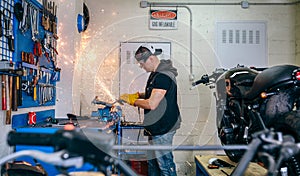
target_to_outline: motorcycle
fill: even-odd
[[[222,145],[241,144],[249,144],[253,138],[253,134],[257,132],[269,129],[273,129],[282,133],[292,135],[299,143],[300,135],[300,113],[299,109],[300,105],[300,67],[293,65],[281,65],[264,68],[246,67],[238,65],[237,67],[229,69],[220,68],[215,70],[211,75],[204,74],[200,80],[192,83],[193,87],[199,84],[205,84],[211,88],[215,88],[214,94],[216,101],[216,117],[218,136]],[[299,165],[300,157],[296,155],[289,158],[286,165],[296,175],[300,175],[300,169],[296,169]],[[234,162],[238,162],[245,152],[244,150],[225,150],[226,155]],[[277,155],[276,152],[272,154]]]
[[[84,128],[83,129],[78,128],[74,129],[59,129],[53,134],[48,133],[24,132],[10,131],[7,137],[7,142],[9,146],[25,145],[32,146],[42,146],[53,147],[54,153],[30,149],[18,151],[0,159],[0,166],[6,164],[13,164],[10,162],[21,157],[32,157],[37,161],[41,161],[55,166],[62,173],[58,175],[69,175],[70,167],[73,171],[74,168],[81,169],[86,162],[93,166],[89,171],[82,173],[85,175],[113,175],[112,168],[112,164],[119,170],[119,174],[127,176],[137,176],[138,174],[122,160],[114,155],[112,148],[115,141],[114,135],[108,131]],[[36,169],[26,167],[26,171],[19,163],[19,166],[10,171],[6,171],[8,175],[16,173],[23,175],[42,175],[37,173]],[[39,171],[42,166],[40,164]],[[96,173],[90,171],[96,171]]]

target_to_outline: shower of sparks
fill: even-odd
[[[96,78],[96,83],[97,87],[100,87],[102,91],[106,93],[112,101],[113,100],[116,98],[111,94],[111,92],[106,86],[103,82],[103,81],[99,79],[99,77]]]
[[[92,34],[89,33],[89,31],[86,31],[82,33],[81,38],[80,48],[78,52],[77,53],[77,58],[80,59],[84,59],[91,62],[91,64],[88,68],[97,68],[99,67],[96,65],[92,65],[93,64],[95,60],[99,59],[98,52],[97,48],[90,48],[88,51],[90,52],[86,52],[87,47],[90,46],[91,46],[92,38]],[[107,99],[108,97],[112,100],[116,99],[115,98],[112,94],[107,85],[109,84],[105,84],[109,81],[103,81],[104,78],[101,76],[95,76],[95,89],[93,90],[101,90],[101,94],[103,91],[103,95],[109,96],[104,99]],[[114,59],[110,60],[110,64],[115,60],[112,60]],[[105,56],[104,60],[106,60],[107,56]],[[111,73],[107,73],[107,75],[111,75]],[[105,97],[98,97],[103,99]],[[100,70],[98,68],[97,72]]]

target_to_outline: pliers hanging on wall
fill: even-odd
[[[3,35],[3,29],[2,26],[3,28],[2,23],[2,19],[3,13],[4,12],[0,11],[0,37],[4,36]]]

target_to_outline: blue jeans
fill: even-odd
[[[176,176],[176,166],[173,160],[173,156],[172,151],[168,150],[156,150],[158,151],[152,150],[147,151],[148,157],[148,176]],[[174,131],[161,135],[153,136],[149,137],[149,144],[152,145],[166,145],[171,146],[173,141],[173,137],[174,137],[176,131]]]

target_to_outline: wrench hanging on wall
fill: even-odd
[[[38,39],[37,37],[39,33],[38,24],[39,26],[39,13],[38,9],[37,9],[31,5],[29,6],[30,18],[31,29],[32,35],[32,39],[33,41],[37,41]]]
[[[1,10],[0,12],[0,37],[4,36],[3,35],[3,33],[2,20],[3,13]]]
[[[29,12],[28,8],[29,4],[24,0],[22,0],[23,14],[22,20],[20,21],[19,26],[19,30],[23,33],[25,33],[29,28],[29,24],[30,26],[29,22],[28,13]]]
[[[14,51],[14,42],[13,29],[12,20],[10,16],[6,16],[4,17],[5,29],[5,35],[8,41],[9,50],[12,51]],[[10,15],[10,12],[9,13]]]

